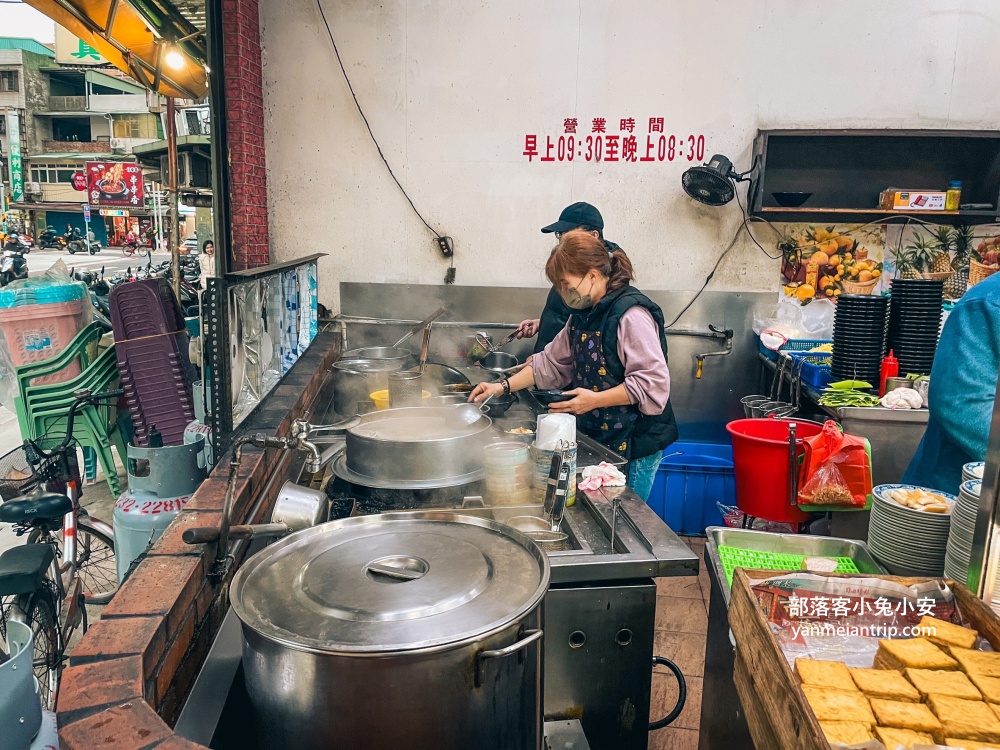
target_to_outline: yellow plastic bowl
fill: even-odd
[[[388,389],[383,389],[369,394],[377,409],[381,410],[388,409],[390,405],[389,393]],[[433,395],[430,391],[422,390],[422,398],[425,399],[429,398]]]

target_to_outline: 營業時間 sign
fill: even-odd
[[[86,162],[87,187],[89,202],[92,207],[102,208],[106,207],[141,208],[144,204],[144,194],[142,170],[141,166],[135,163],[117,162]]]

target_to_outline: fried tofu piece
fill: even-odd
[[[907,729],[936,735],[942,731],[942,724],[925,704],[887,700],[883,699],[873,698],[870,702],[878,724],[885,727]]]
[[[860,692],[856,690],[850,691],[810,686],[806,685],[802,689],[810,706],[819,721],[839,721],[856,722],[874,726],[876,722],[867,698]]]
[[[1000,704],[1000,678],[992,677],[970,673],[968,676],[970,680],[982,694],[984,699],[991,703]]]
[[[931,694],[927,697],[928,704],[944,727],[943,735],[950,738],[968,739],[986,742],[1000,742],[1000,720],[989,705],[984,702]]]
[[[939,646],[954,646],[962,648],[974,648],[979,634],[975,630],[929,616],[923,616],[919,622],[918,626],[926,639]]]
[[[1000,744],[984,743],[970,740],[951,738],[945,738],[945,745],[948,747],[963,748],[966,750],[1000,750]]]
[[[852,745],[866,742],[875,738],[870,727],[865,723],[845,721],[834,721],[828,722],[820,721],[820,726],[827,740],[832,744]]]
[[[905,673],[906,677],[925,699],[930,694],[948,696],[977,701],[982,700],[981,694],[965,674],[959,671],[945,670],[906,669]]]
[[[833,688],[843,690],[857,691],[857,687],[853,681],[847,667],[843,662],[818,660],[798,657],[795,661],[795,668],[802,685]]]
[[[991,677],[1000,678],[1000,652],[988,652],[951,646],[949,650],[951,654],[967,674],[976,674]]]
[[[898,671],[881,669],[849,668],[849,672],[855,684],[867,696],[902,701],[921,702],[921,696],[917,689]]]
[[[901,670],[907,668],[930,669],[959,669],[958,662],[928,640],[924,638],[880,640],[874,663],[875,668]]]
[[[877,738],[890,750],[895,750],[901,745],[906,748],[910,748],[913,744],[924,744],[933,745],[935,741],[933,737],[926,733],[906,729],[878,727],[876,729]]]

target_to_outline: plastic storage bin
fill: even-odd
[[[675,533],[687,535],[702,535],[707,526],[724,525],[717,503],[735,506],[735,484],[732,446],[723,444],[684,442],[675,442],[667,448],[656,475],[648,501],[649,505]]]
[[[0,325],[14,365],[18,366],[50,359],[62,351],[84,326],[84,302],[81,298],[62,302],[18,305],[0,308]],[[33,385],[66,382],[81,373],[79,362],[74,362],[57,372],[50,375],[34,378]]]
[[[758,337],[757,342],[759,352],[772,362],[777,362],[779,357],[779,352],[803,351],[804,352],[824,344],[832,344],[832,339],[790,339],[783,344],[778,351],[771,350],[764,346]]]

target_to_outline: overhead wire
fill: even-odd
[[[332,45],[335,55],[356,107],[364,123],[368,133],[376,149],[390,176],[395,183],[415,214],[429,231],[438,239],[442,239],[442,235],[427,221],[419,211],[399,180],[394,173],[375,136],[368,120],[360,104],[343,62],[320,0],[316,0],[316,4]],[[452,266],[454,263],[454,253],[452,253]]]

